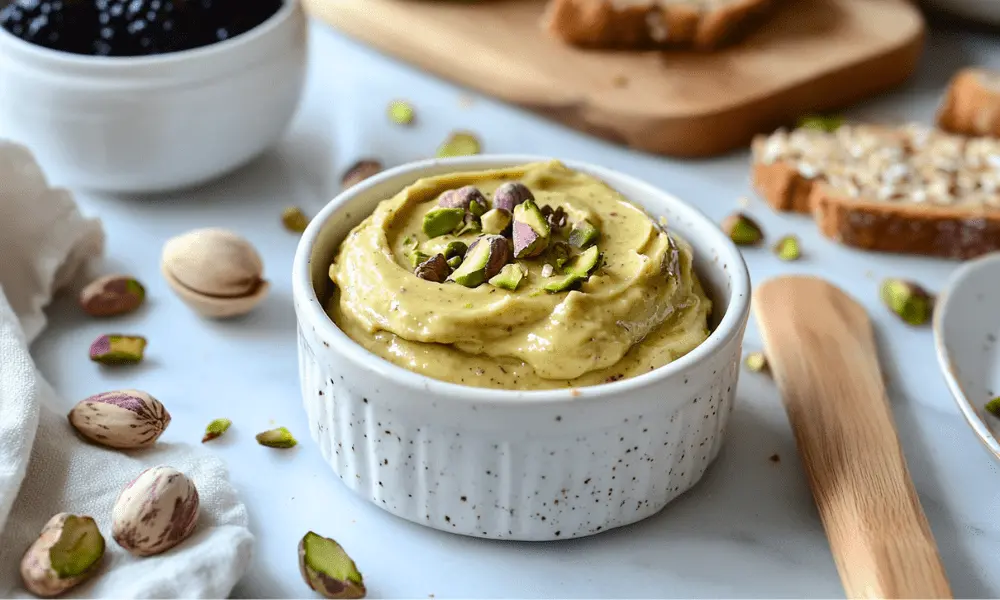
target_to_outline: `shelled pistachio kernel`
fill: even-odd
[[[512,233],[514,258],[533,258],[545,251],[551,238],[550,226],[539,208],[533,200],[526,200],[514,208]]]
[[[345,190],[379,173],[383,170],[383,166],[381,162],[373,159],[363,159],[356,162],[344,172],[341,178],[341,187]]]
[[[933,297],[923,288],[917,284],[906,280],[892,278],[883,280],[880,291],[880,298],[886,306],[906,323],[916,326],[923,325],[930,319],[933,306]]]
[[[780,260],[787,261],[794,261],[801,258],[801,251],[799,241],[797,237],[793,235],[789,235],[783,237],[776,242],[773,248],[774,252]]]
[[[732,241],[738,245],[755,245],[759,243],[763,240],[764,236],[762,229],[755,221],[745,214],[737,212],[726,217],[722,223],[722,230],[729,236]]]
[[[837,115],[807,115],[800,118],[797,123],[798,128],[812,129],[830,133],[834,132],[842,126],[844,122],[844,118]]]
[[[45,525],[40,534],[23,555],[20,565],[20,575],[25,588],[31,593],[40,597],[52,597],[62,594],[84,582],[97,572],[105,552],[105,541],[92,517],[60,513],[51,518]]]
[[[260,433],[255,436],[258,443],[263,446],[274,448],[284,449],[291,448],[297,445],[297,441],[288,429],[284,427],[280,427]]]
[[[90,346],[89,354],[92,361],[106,365],[134,364],[142,361],[147,341],[144,337],[115,334],[100,335]]]
[[[510,225],[512,220],[512,216],[510,212],[504,209],[494,208],[484,213],[480,219],[482,232],[488,234],[500,234],[506,230]]]
[[[424,215],[422,223],[422,230],[429,238],[433,238],[448,234],[457,230],[465,222],[465,210],[461,208],[452,208],[438,207],[430,210]]]
[[[403,100],[392,100],[387,107],[387,112],[390,119],[393,123],[400,125],[409,125],[413,123],[415,118],[415,111],[411,104]]]
[[[281,217],[283,226],[289,231],[295,233],[303,233],[309,224],[309,219],[299,207],[295,206],[291,206],[284,209]]]
[[[524,269],[518,264],[514,263],[510,263],[503,266],[497,274],[488,280],[489,284],[498,288],[513,291],[517,290],[525,276]]]
[[[457,131],[451,133],[447,139],[437,149],[436,156],[440,158],[451,157],[474,155],[479,154],[481,150],[481,145],[477,136],[471,132],[463,131]]]
[[[745,359],[745,364],[748,370],[752,372],[760,372],[765,371],[768,367],[766,356],[763,352],[750,352]]]
[[[301,540],[298,548],[300,571],[305,582],[310,588],[326,598],[339,599],[359,599],[365,597],[366,593],[363,577],[350,557],[337,542],[332,539],[323,537],[310,531]]]
[[[204,443],[219,438],[229,429],[232,424],[231,420],[224,418],[212,420],[207,426],[201,443]]]
[[[992,399],[986,403],[984,407],[986,411],[995,416],[1000,418],[1000,396],[999,396]]]
[[[465,287],[474,288],[484,283],[499,273],[502,268],[512,259],[510,244],[506,238],[498,235],[485,235],[476,239],[469,248],[460,266],[447,278]]]
[[[597,242],[600,236],[600,231],[589,220],[585,220],[575,223],[569,234],[567,241],[570,246],[579,249],[585,249]]]
[[[450,268],[443,254],[438,253],[432,257],[422,262],[415,268],[414,273],[418,278],[435,283],[444,283],[450,272]]]
[[[145,297],[145,287],[136,279],[126,275],[107,275],[94,280],[83,289],[80,295],[79,302],[85,313],[95,317],[105,317],[116,316],[132,312],[143,304]]]

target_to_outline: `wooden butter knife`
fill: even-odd
[[[753,304],[769,363],[791,422],[799,452],[846,592],[850,598],[952,598],[951,592],[936,544],[914,487],[898,439],[879,364],[872,326],[864,308],[836,287],[816,277],[790,276],[768,280],[754,291]]]

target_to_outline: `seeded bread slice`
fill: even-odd
[[[734,41],[753,26],[778,0],[550,0],[543,24],[549,32],[566,42],[574,45],[611,48],[683,47],[710,50]]]
[[[1000,73],[978,68],[968,68],[960,71],[954,76],[947,90],[937,114],[937,123],[942,130],[965,135],[1000,137]]]
[[[779,132],[753,140],[753,184],[760,195],[776,210],[810,213],[825,236],[846,245],[868,250],[965,259],[1000,249],[1000,140],[988,137],[962,137],[920,125],[913,124],[897,127],[846,124],[833,133],[807,129]]]

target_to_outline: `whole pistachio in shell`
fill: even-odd
[[[134,449],[152,446],[162,434],[171,421],[171,415],[157,399],[145,392],[132,389],[106,392],[91,396],[79,402],[69,413],[68,418],[71,425],[84,437],[93,442],[107,447],[119,449]]]
[[[200,508],[199,495],[193,482],[183,473],[169,466],[157,466],[145,470],[122,490],[114,505],[112,515],[112,536],[120,546],[135,556],[149,556],[162,553],[183,541],[192,533],[196,525]]]
[[[267,294],[270,285],[263,278],[263,266],[260,256],[249,241],[235,233],[222,229],[211,228],[195,230],[169,240],[164,246],[161,261],[161,270],[171,287],[185,303],[201,315],[211,318],[225,318],[245,314],[254,308]]]

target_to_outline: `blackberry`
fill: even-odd
[[[242,34],[261,24],[276,13],[282,7],[282,0],[197,0],[204,12],[206,18],[203,29],[198,33],[200,45],[206,45],[223,41]]]
[[[199,21],[198,7],[194,3],[183,0],[95,0],[99,30],[92,44],[92,54],[107,56],[130,56],[159,54],[187,49],[196,45],[194,25]]]
[[[92,0],[15,0],[0,10],[0,26],[15,36],[28,42],[52,49],[75,53],[86,54],[90,52],[90,45],[96,34],[96,11]]]

